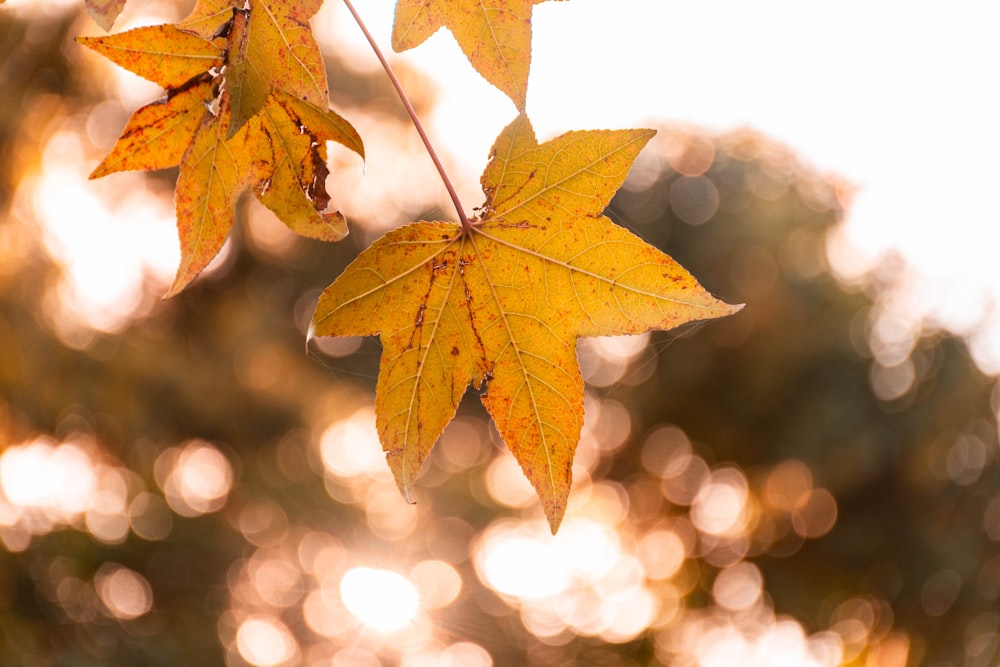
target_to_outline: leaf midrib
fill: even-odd
[[[507,209],[498,209],[494,207],[494,213],[492,218],[499,218],[507,216],[521,208],[527,206],[532,202],[548,192],[561,187],[595,165],[625,150],[636,143],[646,141],[656,133],[652,130],[639,134],[631,140],[615,149],[587,163],[554,183],[545,185],[542,189]],[[505,182],[511,155],[513,151],[509,151],[504,161],[503,169],[495,187],[498,187]],[[554,159],[548,161],[547,165],[551,165]],[[530,150],[539,150],[537,145]],[[601,212],[594,210],[594,215]]]
[[[507,311],[503,308],[493,280],[490,275],[488,267],[475,240],[475,233],[471,233],[469,237],[469,241],[475,251],[477,259],[481,263],[492,297],[503,320],[508,339],[517,358],[519,368],[530,397],[530,403],[538,429],[541,440],[541,448],[544,452],[547,473],[552,502],[558,497],[558,486],[553,474],[553,463],[550,456],[547,439],[541,415],[539,411],[533,387],[522,356],[522,352],[514,337],[514,330],[507,318]],[[473,232],[477,232],[488,238],[493,238],[474,227]]]
[[[394,241],[394,245],[428,245],[432,243],[440,243],[444,244],[441,249],[425,258],[411,267],[396,274],[379,285],[364,292],[354,294],[350,299],[346,300],[314,323],[317,330],[323,322],[332,317],[341,310],[378,292],[407,277],[424,266],[431,260],[447,250],[453,244],[459,242],[464,238],[461,234],[449,239],[437,241]]]
[[[499,244],[516,251],[525,253],[542,261],[556,265],[565,269],[606,283],[612,286],[627,290],[640,295],[674,304],[709,310],[719,310],[711,305],[703,305],[677,299],[673,299],[662,294],[643,290],[633,286],[619,282],[615,279],[578,267],[563,261],[494,236],[483,230],[481,225],[474,227],[474,232],[479,234]],[[634,269],[639,269],[642,265],[628,267]],[[495,220],[491,219],[483,222],[490,222]]]

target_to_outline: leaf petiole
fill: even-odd
[[[471,231],[471,224],[459,199],[457,193],[406,94],[390,65],[359,15],[350,0],[343,0],[347,8],[351,13],[376,55],[402,102],[410,118],[437,170],[457,211],[463,232],[467,233]]]

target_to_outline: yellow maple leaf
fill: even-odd
[[[122,67],[167,89],[179,88],[191,79],[223,64],[224,48],[209,40],[181,30],[175,25],[165,24],[137,28],[125,32],[99,37],[78,37],[77,41],[106,57]]]
[[[448,28],[475,69],[493,85],[509,96],[519,110],[525,109],[527,86],[531,56],[531,18],[533,6],[544,0],[399,0],[396,7],[392,38],[393,49],[403,51],[419,45],[444,25]]]
[[[205,102],[212,97],[213,82],[209,76],[201,80],[193,78],[191,84],[175,90],[168,96],[142,107],[133,113],[111,152],[89,176],[94,179],[119,171],[134,170],[154,170],[167,168],[178,165],[188,145],[206,113]]]
[[[152,26],[103,37],[78,38],[80,42],[120,65],[167,88],[167,96],[135,111],[110,153],[91,174],[92,179],[123,170],[160,169],[180,164],[176,193],[176,210],[181,249],[181,263],[167,297],[182,291],[216,255],[230,232],[238,197],[248,188],[292,230],[311,238],[334,242],[348,233],[345,220],[338,211],[326,212],[330,199],[326,189],[326,141],[337,141],[364,157],[360,136],[346,120],[327,108],[327,84],[321,56],[307,25],[319,5],[314,2],[287,6],[279,16],[273,0],[249,0],[237,9],[231,1],[202,0],[188,19],[177,25]],[[236,103],[241,108],[241,127],[235,129]]]
[[[325,188],[326,168],[326,141],[337,141],[361,153],[361,141],[350,125],[331,111],[321,109],[275,90],[261,110],[233,137],[227,135],[231,115],[224,96],[218,113],[206,112],[181,162],[176,191],[176,208],[181,246],[181,264],[167,297],[182,291],[218,253],[230,231],[239,195],[248,188],[292,230],[307,237],[328,241],[340,240],[347,234],[346,222],[339,212],[323,212],[330,200]]]
[[[335,242],[347,234],[346,222],[340,212],[323,213],[330,200],[324,185],[327,174],[325,141],[335,141],[344,144],[359,154],[364,154],[360,138],[346,121],[328,109],[321,109],[276,88],[261,111],[248,122],[248,152],[251,157],[250,176],[257,197],[294,231],[306,237]]]
[[[486,387],[481,399],[538,495],[554,533],[563,516],[571,483],[572,462],[582,426],[584,389],[575,349],[577,337],[637,333],[652,329],[669,329],[687,322],[724,316],[740,309],[713,298],[676,261],[601,215],[653,130],[571,132],[539,145],[527,118],[521,115],[499,135],[481,182],[487,198],[480,217],[467,232],[452,222],[420,222],[389,232],[360,255],[320,297],[309,335],[380,335],[383,347],[376,397],[377,428],[389,465],[404,496],[410,501],[417,474],[469,385]]]
[[[230,116],[225,96],[217,113],[206,112],[182,158],[176,189],[175,203],[181,251],[181,262],[174,281],[166,296],[174,296],[186,287],[220,251],[230,231],[238,197],[249,185],[248,171],[249,157],[246,151],[237,150],[238,144],[245,142],[245,136],[238,136],[228,141],[226,137]]]
[[[272,89],[281,89],[316,106],[326,106],[328,91],[325,68],[321,51],[310,29],[309,21],[321,6],[320,0],[289,2],[285,0],[199,0],[191,14],[178,26],[206,38],[219,34],[219,25],[229,20],[226,30],[228,47],[227,91],[231,99],[232,117],[229,132],[230,137],[240,130],[247,121],[262,109]]]

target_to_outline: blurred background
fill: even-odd
[[[714,131],[665,121],[606,214],[681,261],[718,297],[749,305],[733,318],[676,332],[580,341],[579,353],[587,388],[585,429],[574,464],[574,491],[559,536],[552,538],[532,492],[471,393],[436,447],[410,506],[400,498],[376,440],[372,403],[380,347],[374,339],[320,339],[305,351],[304,333],[318,294],[361,249],[388,229],[417,218],[453,218],[437,178],[384,78],[334,37],[345,27],[323,32],[333,104],[365,137],[368,163],[331,146],[331,195],[353,224],[350,238],[332,246],[297,238],[260,206],[245,199],[225,252],[192,288],[170,301],[161,300],[178,262],[172,203],[173,171],[85,180],[135,109],[161,91],[83,51],[71,38],[97,32],[77,2],[7,1],[0,16],[0,286],[0,664],[22,666],[153,665],[366,667],[380,665],[837,666],[994,666],[1000,659],[1000,506],[996,392],[987,300],[957,325],[922,305],[956,303],[933,291],[903,251],[864,262],[845,229],[860,189],[848,173],[834,176],[754,129]],[[440,84],[404,56],[394,59],[420,113],[438,119]],[[132,0],[117,28],[179,19],[190,8],[169,2]],[[458,146],[452,159],[469,206],[489,143],[514,111],[502,106],[503,122],[489,132],[474,168]],[[916,184],[901,211],[926,196]],[[343,20],[325,9],[317,24]]]

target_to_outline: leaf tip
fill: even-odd
[[[316,335],[316,326],[314,321],[310,321],[308,329],[306,335],[305,342],[307,349],[309,345]]]
[[[184,289],[185,285],[178,285],[178,281],[175,281],[169,289],[161,298],[161,299],[165,301],[170,299],[180,293]]]
[[[166,293],[162,297],[163,301],[169,299],[177,295],[186,289],[197,276],[200,270],[192,272],[190,264],[182,264],[181,268],[179,268],[174,281]]]
[[[249,116],[239,115],[235,112],[230,116],[230,121],[225,134],[226,141],[231,140],[244,126],[249,119]]]
[[[321,213],[322,219],[326,229],[323,239],[333,242],[341,240],[348,236],[349,232],[345,216],[339,211]]]
[[[565,513],[565,507],[561,508],[553,508],[551,512],[547,510],[546,514],[552,536],[556,535],[560,526]]]
[[[552,535],[556,535],[565,516],[569,498],[569,492],[571,485],[570,480],[564,490],[558,491],[554,497],[550,498],[543,498],[542,506]]]
[[[109,155],[96,167],[92,171],[88,176],[88,180],[96,180],[103,177],[120,170],[109,166],[109,160],[112,156]]]
[[[720,308],[721,312],[714,318],[720,318],[732,316],[743,310],[746,305],[745,303],[735,304],[730,304],[720,301]]]
[[[699,318],[707,320],[714,319],[718,319],[735,315],[746,307],[746,303],[732,304],[728,303],[706,292],[708,298],[708,302],[704,306],[707,310],[705,315]]]
[[[413,496],[413,489],[414,485],[412,481],[401,479],[397,480],[399,490],[404,500],[407,504],[414,505],[416,502]]]

